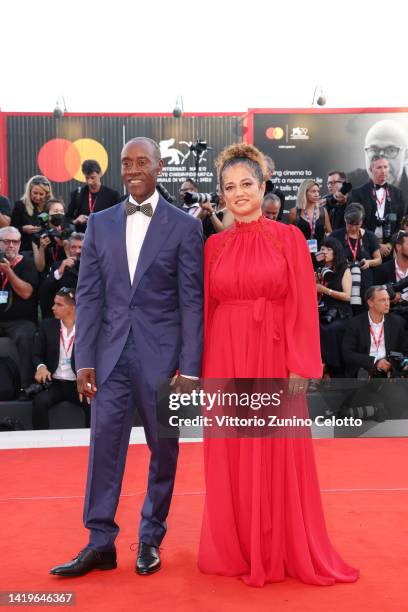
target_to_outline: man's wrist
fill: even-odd
[[[83,370],[95,370],[95,368],[91,367],[82,367],[84,368],[77,369],[77,373],[78,373]]]
[[[182,377],[193,380],[199,380],[199,377],[195,376],[187,375],[179,373],[181,374],[178,374]]]

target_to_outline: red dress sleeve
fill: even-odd
[[[316,285],[314,273],[310,255],[305,238],[296,226],[290,225],[285,233],[285,251],[287,255],[287,260],[289,275],[288,283],[289,289],[286,301],[285,314],[287,366],[289,372],[308,378],[320,378],[322,374],[322,367],[320,345],[320,337]]]

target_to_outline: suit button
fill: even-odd
[[[133,305],[132,306],[131,304],[130,309],[133,310],[137,309],[137,306]]]

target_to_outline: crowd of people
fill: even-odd
[[[306,178],[299,187],[295,207],[285,212],[285,196],[273,182],[275,167],[272,158],[265,156],[266,186],[262,209],[264,216],[276,222],[296,225],[304,237],[314,266],[320,321],[321,352],[325,377],[356,376],[361,368],[374,377],[402,375],[404,359],[408,354],[408,226],[407,205],[401,191],[389,182],[389,161],[383,154],[373,154],[370,165],[370,179],[364,185],[352,186],[343,170],[331,170],[327,176],[327,193],[323,196],[319,182]],[[0,196],[0,336],[8,337],[16,344],[19,360],[20,381],[18,395],[22,399],[33,399],[33,427],[43,429],[48,427],[48,410],[64,399],[82,406],[89,424],[88,405],[81,401],[75,387],[76,376],[74,355],[75,333],[75,290],[77,285],[82,245],[90,215],[113,206],[123,199],[118,192],[101,183],[101,168],[96,160],[87,160],[81,165],[86,185],[73,191],[68,205],[54,195],[51,183],[45,176],[37,175],[28,179],[23,196],[12,207],[5,196]],[[235,221],[220,191],[215,194],[200,194],[198,184],[191,177],[181,185],[175,206],[201,220],[205,239],[228,228]],[[389,357],[392,353],[402,354],[400,359]],[[6,381],[0,392],[8,394]]]

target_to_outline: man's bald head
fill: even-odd
[[[124,145],[123,149],[129,145],[134,144],[136,144],[142,142],[146,143],[147,145],[151,147],[152,151],[159,161],[161,158],[160,148],[157,142],[150,138],[146,137],[135,137],[130,140]]]
[[[407,149],[408,139],[408,134],[405,128],[399,123],[393,120],[387,119],[376,122],[368,131],[365,140],[366,168],[370,175],[370,165],[371,161],[374,156],[383,156],[388,160],[390,173],[390,182],[395,185],[399,184],[403,172]]]

